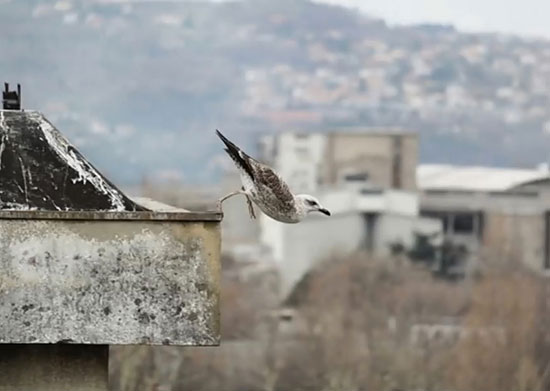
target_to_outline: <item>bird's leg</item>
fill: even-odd
[[[252,201],[248,194],[246,192],[244,186],[242,186],[241,189],[244,195],[245,193],[248,208],[249,214],[251,219],[256,219],[256,217]]]
[[[246,194],[241,190],[237,191],[235,191],[228,194],[221,198],[217,201],[217,209],[221,211],[222,209],[222,203],[229,198],[239,194]]]
[[[236,195],[242,194],[245,195],[247,202],[248,209],[250,216],[251,219],[255,219],[256,217],[252,202],[250,198],[243,188],[241,190],[235,191],[228,194],[221,198],[217,201],[217,209],[222,212],[222,205],[223,201],[227,200],[227,199]]]
[[[256,217],[253,205],[251,200],[249,196],[247,195],[246,194],[246,198],[249,212],[251,220],[252,219],[256,219]]]

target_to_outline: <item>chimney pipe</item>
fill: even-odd
[[[5,89],[2,94],[2,106],[4,110],[21,110],[21,87],[19,83],[17,85],[17,91],[10,91],[9,87],[9,83],[5,82],[4,85]]]

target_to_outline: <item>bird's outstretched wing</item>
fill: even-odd
[[[251,164],[252,158],[243,151],[237,146],[228,139],[216,128],[216,133],[225,145],[226,146],[225,150],[240,170],[244,171],[248,175],[253,182],[254,180],[254,170]]]
[[[294,203],[294,197],[288,186],[280,176],[269,167],[260,163],[256,168],[256,184],[259,190],[268,196],[276,200],[280,203],[288,208],[292,207]]]
[[[240,170],[248,176],[254,184],[258,191],[260,197],[265,198],[272,202],[287,205],[289,208],[293,206],[294,198],[288,186],[281,177],[268,166],[252,158],[224,136],[219,130],[215,130],[218,137],[224,142],[226,151]]]

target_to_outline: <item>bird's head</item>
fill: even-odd
[[[318,200],[314,197],[306,194],[296,195],[296,199],[301,205],[306,214],[310,212],[320,212],[328,216],[331,215],[330,211],[322,206]]]

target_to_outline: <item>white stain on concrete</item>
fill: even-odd
[[[3,134],[1,139],[0,140],[0,172],[2,168],[2,155],[5,149],[5,145],[7,134],[6,136],[7,130],[7,126],[6,126],[4,113],[1,109],[0,112],[0,128],[5,129],[5,131],[1,133]]]
[[[113,210],[120,211],[125,211],[123,199],[121,194],[107,184],[97,170],[87,162],[81,159],[75,154],[74,149],[64,137],[40,114],[36,113],[36,119],[48,143],[61,159],[77,172],[78,176],[71,179],[73,183],[79,182],[92,184],[97,190],[109,197]]]

